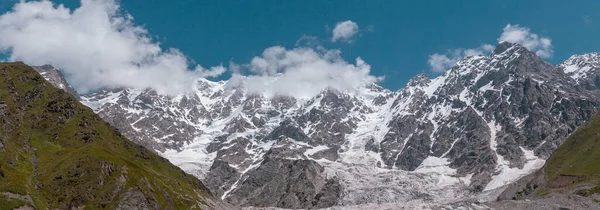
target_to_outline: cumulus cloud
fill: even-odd
[[[267,96],[288,95],[299,97],[312,97],[327,87],[343,90],[354,90],[359,86],[380,81],[384,78],[371,75],[371,67],[359,57],[352,64],[344,60],[339,50],[328,50],[320,45],[317,38],[304,35],[293,49],[276,46],[265,49],[261,55],[253,58],[249,63],[239,65],[230,60],[228,67],[223,66],[205,67],[195,64],[176,49],[164,49],[152,39],[148,31],[142,27],[135,25],[131,16],[121,11],[115,0],[81,0],[81,6],[72,10],[48,1],[23,1],[16,3],[11,12],[0,15],[0,49],[9,56],[10,61],[20,60],[32,65],[53,64],[65,72],[70,83],[80,92],[87,92],[106,87],[152,88],[163,94],[177,94],[192,90],[192,85],[201,77],[216,77],[229,70],[233,75],[228,82],[229,86],[243,85],[249,93],[259,93]],[[358,27],[352,20],[339,23],[334,32],[334,40],[349,41],[357,33]]]
[[[223,65],[211,67],[210,69],[206,69],[199,65],[196,67],[196,71],[200,77],[217,77],[221,75],[227,71],[227,70]]]
[[[546,37],[541,37],[536,34],[531,32],[529,28],[519,26],[518,24],[516,25],[507,24],[504,28],[502,33],[498,39],[498,41],[505,41],[513,43],[518,43],[522,45],[530,50],[534,52],[539,56],[543,58],[548,58],[552,57],[553,53],[553,47],[550,38]]]
[[[226,71],[225,67],[221,66],[205,68],[199,65],[195,66],[177,49],[163,49],[155,42],[150,37],[147,30],[134,24],[131,16],[120,11],[119,6],[114,0],[81,0],[81,7],[71,10],[61,5],[55,5],[49,1],[22,1],[16,4],[11,11],[0,16],[0,50],[10,55],[8,60],[20,60],[31,65],[52,64],[62,69],[67,75],[70,82],[78,91],[85,92],[104,87],[121,86],[137,88],[151,87],[161,93],[170,94],[181,93],[188,90],[198,77],[215,77]]]
[[[427,62],[432,72],[438,73],[442,72],[451,67],[458,62],[458,61],[466,56],[481,55],[489,54],[493,51],[494,47],[488,44],[484,44],[477,48],[467,49],[462,49],[450,50],[443,54],[437,53],[430,55]]]
[[[359,29],[358,25],[354,22],[350,20],[346,20],[348,21],[338,22],[333,30],[333,35],[331,40],[334,42],[338,41],[351,42],[352,42],[352,38],[358,33]]]
[[[357,87],[380,81],[384,78],[370,75],[371,67],[360,58],[357,57],[354,64],[346,62],[341,56],[340,50],[326,50],[322,48],[317,49],[306,47],[298,47],[290,50],[280,46],[275,46],[264,50],[261,56],[254,57],[249,64],[243,66],[254,74],[247,76],[243,76],[236,74],[230,79],[229,84],[233,86],[243,84],[249,93],[261,93],[268,97],[276,95],[290,95],[302,98],[311,97],[317,94],[325,88],[332,88],[344,91],[355,91]]]

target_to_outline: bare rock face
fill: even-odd
[[[326,180],[323,174],[324,168],[314,161],[310,160],[306,160],[274,159],[266,158],[260,166],[246,174],[244,181],[240,183],[236,189],[228,194],[227,201],[233,203],[238,203],[244,206],[254,206],[265,207],[274,206],[297,209],[302,208],[328,207],[334,204],[341,194],[341,188],[335,187],[340,185],[333,180]]]
[[[215,189],[214,193],[226,199],[227,202],[234,203],[244,206],[267,207],[278,206],[276,207],[297,209],[302,208],[319,208],[333,206],[342,194],[342,187],[336,178],[327,178],[323,166],[303,155],[308,146],[297,146],[287,137],[281,136],[273,146],[267,151],[263,160],[255,165],[249,167],[242,175],[227,163],[222,161],[215,161],[205,179],[208,187]]]
[[[497,189],[510,183],[542,166],[545,159],[580,125],[588,120],[598,110],[600,103],[598,84],[600,60],[597,53],[575,56],[559,65],[550,65],[521,45],[501,42],[490,56],[469,56],[435,79],[421,74],[410,80],[406,87],[394,92],[372,84],[348,92],[327,88],[317,95],[307,98],[284,96],[267,97],[259,93],[246,93],[244,84],[230,87],[226,81],[216,83],[200,78],[193,88],[193,94],[174,96],[163,96],[150,89],[109,89],[81,96],[81,100],[132,140],[163,155],[188,172],[204,179],[209,189],[232,203],[248,206],[270,206],[296,208],[312,208],[349,203],[349,197],[369,197],[352,194],[368,192],[384,196],[381,202],[403,202],[415,195],[427,194],[433,202],[455,199]],[[370,182],[369,176],[389,177],[390,183],[402,183],[393,176],[412,177],[415,184],[406,186],[371,188],[378,183],[361,183],[355,180]],[[249,193],[258,193],[258,197],[248,198]],[[454,189],[456,193],[448,193],[448,189]],[[371,202],[366,199],[359,202]]]
[[[231,188],[235,184],[237,180],[239,180],[242,174],[228,164],[227,162],[219,160],[215,160],[211,167],[209,172],[204,180],[205,185],[215,194],[221,196]]]

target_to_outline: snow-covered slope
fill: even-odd
[[[598,74],[600,70],[600,53],[591,53],[587,54],[579,55],[574,55],[565,61],[558,66],[568,75],[579,83],[586,88],[592,88],[597,89],[600,85],[600,79],[598,78]]]
[[[81,97],[82,101],[131,139],[156,151],[186,171],[202,178],[211,191],[232,203],[247,206],[274,206],[290,208],[317,208],[335,205],[359,205],[371,203],[397,203],[418,199],[433,203],[448,203],[465,199],[489,199],[505,185],[542,166],[546,157],[578,126],[595,114],[599,104],[596,89],[583,88],[574,72],[586,72],[586,78],[596,75],[583,68],[598,64],[597,59],[567,62],[557,66],[550,65],[520,45],[502,42],[490,56],[471,56],[460,61],[451,69],[433,80],[422,74],[410,80],[406,87],[394,92],[372,84],[348,92],[328,88],[311,98],[297,98],[290,96],[269,96],[245,93],[244,84],[234,86],[225,81],[218,83],[199,78],[192,94],[173,97],[156,94],[154,90],[126,89],[104,90]]]

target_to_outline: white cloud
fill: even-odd
[[[176,49],[163,49],[151,39],[147,30],[134,24],[132,17],[119,11],[119,6],[115,0],[82,0],[79,8],[71,10],[60,5],[54,5],[49,1],[33,1],[16,3],[12,11],[0,16],[0,49],[10,55],[10,60],[21,60],[31,65],[53,64],[65,72],[70,83],[80,92],[87,92],[106,87],[152,88],[163,94],[177,94],[191,90],[192,85],[199,77],[217,77],[228,70],[223,65],[207,68],[197,65],[190,67],[193,63]],[[359,86],[379,81],[384,78],[370,75],[371,67],[360,58],[356,58],[355,63],[349,63],[342,58],[340,50],[327,50],[318,43],[318,39],[308,36],[303,36],[295,48],[289,49],[279,46],[267,48],[260,56],[254,57],[248,64],[237,64],[230,60],[228,67],[234,75],[229,79],[228,86],[244,85],[248,92],[263,94],[267,96],[288,95],[299,97],[311,97],[328,87],[344,91],[354,90]],[[349,41],[357,32],[358,26],[349,20],[338,24],[334,32],[335,40]]]
[[[462,49],[450,50],[443,54],[435,53],[429,56],[428,62],[429,68],[430,66],[431,71],[438,73],[442,72],[451,67],[458,62],[458,61],[466,56],[481,55],[489,54],[494,49],[493,45],[485,44],[477,48],[469,49]]]
[[[227,71],[227,70],[223,65],[211,67],[210,69],[205,69],[199,65],[198,65],[196,69],[196,71],[200,77],[217,77],[221,75]]]
[[[552,57],[553,53],[553,47],[550,38],[546,37],[541,37],[535,33],[531,33],[530,28],[523,27],[516,25],[507,24],[504,28],[502,33],[498,39],[498,41],[505,41],[513,43],[517,43],[536,53],[539,56],[543,58],[548,58]]]
[[[350,20],[346,20],[348,21],[338,22],[333,30],[333,35],[331,40],[334,42],[338,41],[352,42],[352,38],[358,33],[359,29],[358,25],[354,22]]]
[[[236,74],[241,74],[242,67],[240,67],[242,66],[236,63],[232,60],[229,63],[229,67],[228,67],[231,73]]]
[[[206,69],[198,65],[190,69],[191,62],[177,49],[162,50],[157,42],[153,42],[147,31],[142,27],[134,25],[131,15],[120,13],[118,4],[113,0],[81,0],[81,6],[72,11],[60,5],[56,6],[49,1],[33,1],[17,3],[11,11],[0,16],[0,49],[10,54],[10,60],[20,60],[33,65],[52,64],[62,69],[67,75],[71,84],[79,91],[85,92],[107,86],[121,86],[139,88],[151,87],[159,92],[170,94],[179,93],[189,90],[193,82],[199,77],[215,77],[226,71],[223,65]]]
[[[343,91],[355,91],[357,87],[382,80],[383,78],[370,75],[371,67],[360,58],[356,58],[355,64],[347,63],[341,56],[339,50],[325,50],[322,48],[315,49],[306,47],[300,47],[292,49],[286,49],[280,46],[275,46],[264,50],[261,56],[254,57],[250,63],[244,66],[255,74],[248,76],[235,75],[231,78],[228,84],[234,87],[243,83],[249,93],[261,93],[268,97],[276,95],[290,95],[302,98],[311,97],[317,94],[325,88],[329,87]]]

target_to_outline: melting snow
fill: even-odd
[[[533,151],[524,149],[522,146],[521,149],[524,153],[527,162],[522,169],[516,168],[511,168],[507,165],[503,164],[499,166],[499,170],[500,170],[498,174],[492,176],[492,181],[488,183],[484,191],[488,191],[502,187],[515,181],[522,177],[531,173],[540,168],[544,165],[545,161],[535,155]]]
[[[431,80],[430,84],[425,88],[423,90],[427,96],[431,97],[439,87],[440,87],[444,84],[445,84],[447,77],[448,79],[449,73],[446,73],[432,80]]]
[[[320,146],[309,148],[311,149],[307,149],[304,154],[307,157],[309,157],[320,151],[322,151],[328,149],[329,149],[329,147],[321,145],[318,145]]]
[[[442,158],[431,156],[429,156],[422,162],[420,166],[415,169],[415,172],[426,173],[450,174],[455,174],[456,170],[449,167],[450,162],[449,162],[447,158]]]

